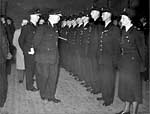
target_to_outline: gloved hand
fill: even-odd
[[[12,58],[12,54],[9,52],[8,51],[7,59],[10,60]]]
[[[34,55],[35,51],[34,52],[34,48],[30,48],[30,52],[29,50],[28,54]]]

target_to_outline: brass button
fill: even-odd
[[[103,51],[102,47],[101,49],[100,47],[100,51]]]

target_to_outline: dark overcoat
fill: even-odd
[[[3,107],[5,103],[7,97],[7,93],[8,85],[6,71],[6,61],[8,53],[8,49],[9,50],[7,37],[4,31],[4,29],[1,23],[0,24],[0,107]]]
[[[116,75],[115,69],[117,65],[118,56],[120,51],[119,44],[120,35],[120,31],[118,27],[114,26],[113,23],[109,23],[107,27],[103,29],[103,30],[99,35],[98,43],[97,54],[96,56],[98,65],[99,82],[100,92],[101,90],[102,94],[104,100],[107,105],[111,104],[113,102],[115,87],[115,73]]]
[[[51,99],[55,98],[55,95],[58,78],[59,72],[58,64],[59,60],[58,45],[58,31],[53,27],[47,23],[43,24],[38,27],[35,35],[33,41],[34,46],[35,50],[35,55],[36,67],[38,79],[39,88],[40,90],[40,94],[42,98]]]
[[[58,60],[59,55],[58,52],[58,31],[56,31],[53,27],[52,29],[51,25],[44,24],[44,25],[39,26],[34,37],[33,44],[34,42],[34,47],[36,52],[35,57],[35,61],[41,63],[46,63],[55,64]]]
[[[140,103],[142,102],[142,95],[141,86],[140,71],[143,71],[144,67],[145,52],[144,49],[145,49],[144,36],[142,32],[137,30],[133,25],[127,32],[123,30],[122,32],[122,36],[120,44],[121,48],[121,52],[119,68],[120,69],[119,82],[119,89],[118,93],[121,100],[131,102],[136,101]]]

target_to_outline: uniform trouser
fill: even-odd
[[[5,103],[7,96],[8,83],[7,79],[6,70],[6,64],[4,63],[0,63],[0,107],[3,107]]]
[[[6,74],[9,75],[11,74],[11,66],[12,60],[7,60],[6,63]]]
[[[109,105],[113,103],[114,96],[115,90],[115,82],[116,78],[115,67],[114,69],[113,65],[98,64],[100,65],[98,66],[99,72],[99,78],[97,83],[99,86],[100,90],[102,93],[103,100]]]
[[[39,83],[38,81],[40,92],[40,96],[45,98],[48,99],[53,99],[55,96],[57,83],[58,81],[58,64],[56,63],[57,64],[42,63],[36,63],[36,67],[38,76]]]
[[[25,67],[26,81],[26,89],[29,90],[33,88],[33,82],[34,82],[33,78],[35,74],[35,63],[34,56],[33,55],[25,54],[24,55],[25,63]]]

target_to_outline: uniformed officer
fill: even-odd
[[[101,9],[102,13],[102,21],[104,21],[105,25],[104,24],[103,30],[99,35],[98,45],[97,52],[97,59],[99,74],[99,87],[102,93],[102,98],[104,101],[103,105],[106,106],[107,106],[113,103],[115,87],[115,74],[116,74],[115,70],[117,63],[118,58],[117,58],[119,54],[119,46],[120,32],[119,28],[113,25],[111,18],[112,14],[110,9],[108,8],[103,8]]]
[[[99,89],[98,85],[96,85],[100,82],[97,81],[99,77],[97,70],[96,54],[97,49],[98,45],[98,40],[99,36],[98,33],[101,32],[100,27],[101,27],[100,18],[100,9],[98,8],[94,8],[92,9],[91,10],[90,14],[91,20],[90,18],[91,34],[90,38],[89,42],[90,41],[88,50],[88,54],[87,55],[90,61],[89,60],[91,69],[90,73],[91,71],[90,75],[91,74],[90,78],[92,87],[92,89],[90,88],[86,90],[93,92],[92,93],[96,94],[100,92]]]
[[[39,78],[39,86],[41,98],[45,101],[51,101],[55,103],[59,103],[60,101],[60,100],[55,98],[56,89],[58,80],[59,72],[58,63],[59,65],[59,61],[58,42],[58,31],[56,27],[56,24],[59,22],[60,18],[59,14],[55,14],[55,11],[51,10],[50,10],[49,14],[45,14],[44,21],[45,19],[45,23],[43,25],[39,26],[34,37],[33,43],[34,41],[34,47],[36,52],[35,56],[36,66]]]
[[[1,22],[0,23],[0,112],[2,112],[2,108],[3,108],[7,97],[8,81],[7,82],[6,67],[6,61],[8,53],[8,48],[9,50],[7,36],[4,31],[4,28]]]
[[[26,89],[30,91],[37,91],[37,90],[33,85],[33,77],[35,74],[35,63],[34,56],[33,41],[32,41],[34,36],[36,32],[36,26],[39,19],[39,15],[40,15],[39,9],[34,8],[29,11],[30,16],[30,20],[22,29],[19,39],[19,44],[21,48],[23,51],[25,61],[25,65],[26,79]]]
[[[88,12],[85,12],[85,14],[82,18],[83,24],[82,29],[80,35],[81,39],[82,38],[80,42],[81,45],[80,54],[82,64],[81,66],[83,79],[85,80],[85,83],[83,83],[84,86],[88,88],[91,88],[91,82],[93,77],[91,77],[92,75],[90,71],[91,71],[90,60],[87,56],[88,51],[89,47],[90,40],[91,34],[91,29],[92,29],[90,24],[89,21],[90,19],[88,15]]]
[[[120,21],[122,25],[124,28],[122,31],[120,46],[121,48],[121,54],[119,68],[120,72],[119,73],[119,83],[118,88],[119,86],[118,94],[119,98],[125,103],[125,106],[123,110],[119,113],[117,114],[130,114],[130,107],[132,103],[133,107],[132,114],[137,114],[138,108],[138,104],[141,103],[142,103],[142,88],[140,76],[140,72],[144,70],[144,60],[145,50],[144,52],[145,45],[144,40],[144,36],[142,32],[137,30],[136,26],[135,28],[132,22],[135,15],[135,11],[132,9],[125,8],[122,14],[121,15],[121,19]]]

